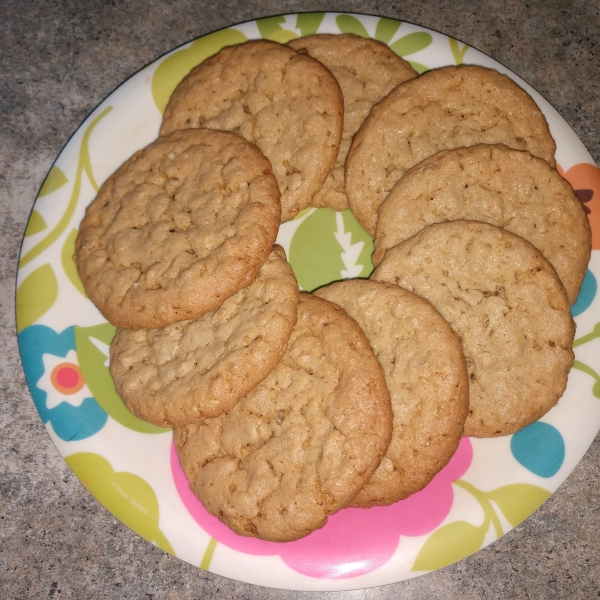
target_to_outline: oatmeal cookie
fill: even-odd
[[[408,171],[396,184],[379,208],[374,246],[373,263],[377,266],[387,249],[411,237],[430,224],[462,219],[482,221],[502,228],[528,240],[542,253],[555,269],[566,289],[570,304],[575,304],[585,275],[591,252],[591,230],[581,202],[568,182],[545,161],[523,151],[513,150],[501,145],[477,145],[472,147],[443,151],[423,161]]]

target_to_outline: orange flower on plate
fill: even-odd
[[[565,172],[558,164],[557,169],[561,175],[570,183],[582,203],[589,220],[592,232],[592,249],[600,249],[600,171],[595,165],[587,163],[578,163]]]

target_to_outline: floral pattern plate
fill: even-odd
[[[104,100],[78,129],[57,158],[40,191],[31,214],[22,247],[17,284],[17,319],[22,360],[34,404],[60,453],[91,493],[123,523],[163,550],[204,569],[244,582],[298,590],[343,590],[393,583],[443,567],[471,554],[505,534],[540,506],[574,469],[600,429],[600,298],[597,294],[600,261],[600,173],[583,145],[558,113],[521,79],[487,56],[440,33],[390,19],[351,14],[311,13],[265,18],[211,33],[171,52],[139,71]],[[98,186],[130,155],[156,138],[165,104],[178,81],[195,65],[225,46],[260,37],[281,42],[319,32],[348,32],[376,38],[410,61],[418,72],[450,64],[470,63],[495,68],[511,77],[531,94],[546,116],[558,146],[556,156],[562,174],[572,183],[592,222],[594,251],[579,299],[572,310],[577,322],[576,359],[563,399],[542,420],[511,436],[494,439],[463,439],[453,459],[422,492],[394,505],[366,510],[346,509],[333,516],[324,528],[297,542],[278,544],[237,536],[207,513],[191,493],[174,453],[171,432],[145,423],[130,415],[116,394],[108,370],[108,349],[115,331],[86,298],[72,259],[78,225]],[[367,277],[371,271],[372,241],[348,211],[339,214],[328,209],[308,209],[281,228],[278,240],[284,247],[302,288],[308,291],[340,277]]]

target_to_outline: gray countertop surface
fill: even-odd
[[[378,600],[397,598],[589,598],[600,597],[600,436],[568,479],[540,509],[498,541],[455,565],[405,582],[375,588],[345,592],[304,592],[276,590],[233,581],[191,566],[149,544],[118,521],[93,498],[71,472],[52,443],[32,403],[19,359],[14,320],[14,282],[20,246],[28,216],[42,181],[64,144],[89,112],[121,82],[161,54],[193,38],[224,26],[275,14],[309,11],[355,12],[389,17],[429,27],[472,45],[507,66],[538,90],[569,123],[598,163],[600,159],[600,5],[597,0],[499,1],[434,0],[318,1],[227,0],[206,2],[195,0],[133,0],[125,2],[34,0],[0,0],[0,333],[1,337],[0,474],[0,598],[230,598],[241,599],[344,598]]]

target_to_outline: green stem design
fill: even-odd
[[[592,393],[596,398],[600,398],[600,377],[597,372],[586,364],[578,360],[574,360],[573,364],[573,368],[577,369],[591,376],[594,380],[594,384],[592,388]],[[574,341],[572,345],[573,348],[580,346],[600,337],[600,323],[596,323],[596,324],[591,332]]]
[[[19,267],[22,268],[43,252],[55,242],[64,231],[71,219],[78,201],[81,189],[82,177],[84,171],[93,187],[98,192],[98,186],[93,175],[89,153],[89,139],[92,132],[95,127],[102,118],[112,110],[112,106],[109,106],[90,123],[83,136],[80,149],[77,170],[72,194],[67,209],[58,223],[51,232],[27,253],[19,262]]]
[[[209,570],[210,564],[215,550],[217,545],[217,539],[211,538],[206,549],[199,567],[207,571]]]
[[[574,360],[573,367],[593,377],[596,381],[600,381],[600,377],[592,368],[585,364],[577,360]]]
[[[600,337],[600,323],[597,323],[591,332],[574,341],[572,345],[573,348],[580,346],[593,340]]]
[[[427,571],[436,570],[458,561],[478,551],[485,544],[485,537],[490,529],[490,523],[493,523],[496,537],[500,538],[503,534],[503,528],[499,516],[502,515],[510,526],[515,527],[546,501],[550,496],[550,492],[538,486],[524,483],[508,484],[487,492],[483,492],[464,480],[452,482],[471,494],[482,507],[484,514],[483,522],[478,526],[464,520],[459,520],[448,523],[433,531],[420,549],[411,571]]]
[[[479,490],[469,483],[460,479],[453,482],[456,485],[462,488],[474,496],[481,506],[484,512],[484,521],[481,527],[487,531],[490,521],[493,523],[497,538],[500,538],[504,532],[500,521],[489,499],[489,495],[486,493]]]
[[[577,369],[591,376],[595,381],[595,382],[592,388],[592,393],[596,398],[600,398],[600,377],[597,372],[587,365],[578,360],[574,360],[573,364],[573,368]]]

